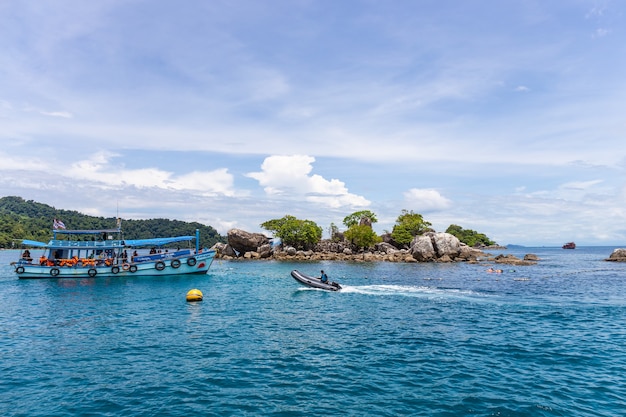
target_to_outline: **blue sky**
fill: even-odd
[[[437,1],[330,1],[104,0],[92,3],[78,0],[3,0],[0,11],[0,196],[11,195],[93,215],[139,219],[158,217],[203,222],[224,234],[232,227],[261,232],[260,223],[289,214],[314,221],[326,230],[357,210],[371,210],[377,215],[376,232],[390,231],[404,208],[419,213],[440,232],[452,224],[482,232],[501,244],[560,245],[570,240],[582,245],[626,245],[626,2],[609,0]]]

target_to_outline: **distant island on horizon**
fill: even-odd
[[[507,248],[557,248],[561,249],[562,245],[558,244],[550,245],[527,245],[513,244],[509,244],[504,246]],[[614,248],[626,247],[626,243],[622,244],[585,244],[581,245],[577,244],[576,246],[577,248],[586,247],[616,247]]]

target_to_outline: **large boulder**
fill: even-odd
[[[272,254],[272,246],[269,244],[264,244],[258,248],[258,251],[260,258],[265,259],[265,258],[269,258]]]
[[[437,254],[430,236],[421,235],[416,237],[411,241],[410,251],[411,255],[419,262],[426,262],[435,260]]]
[[[436,251],[439,258],[446,256],[450,257],[452,259],[458,257],[461,252],[461,243],[459,239],[453,235],[448,233],[432,233],[433,245]]]
[[[610,256],[606,261],[622,262],[626,262],[626,249],[624,248],[617,248],[612,252]]]
[[[375,245],[375,250],[387,254],[392,254],[399,251],[396,247],[389,243],[384,242],[380,242]]]
[[[481,258],[487,256],[482,250],[472,247],[470,247],[463,243],[461,243],[460,248],[460,253],[458,257],[459,258],[466,261],[477,262]]]
[[[261,233],[252,233],[239,229],[230,229],[227,234],[228,243],[234,250],[240,254],[255,251],[262,246],[270,243],[270,239]]]
[[[218,242],[211,248],[217,251],[218,256],[223,257],[237,257],[237,255],[233,248],[228,244]]]
[[[425,262],[438,260],[447,262],[455,260],[461,253],[461,244],[458,238],[448,233],[438,232],[440,233],[430,232],[415,237],[411,243],[410,252],[415,259],[420,262]]]

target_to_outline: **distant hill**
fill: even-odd
[[[14,196],[0,198],[0,248],[11,248],[16,247],[22,239],[28,239],[46,242],[51,238],[52,223],[55,218],[62,220],[68,229],[99,229],[116,228],[116,218],[112,217],[107,218],[84,215],[76,211],[62,210],[44,204]],[[215,243],[227,241],[214,228],[199,223],[165,219],[133,220],[121,220],[125,239],[137,239],[189,235],[194,235],[196,228],[200,230],[200,241],[202,247],[212,247]]]

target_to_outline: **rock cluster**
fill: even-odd
[[[533,265],[537,263],[538,259],[537,255],[531,254],[526,254],[522,260],[510,254],[504,255],[501,254],[491,259],[497,264],[522,265]]]
[[[614,250],[606,261],[621,262],[626,262],[626,249],[624,248],[618,248]]]
[[[324,260],[373,262],[377,261],[398,262],[469,262],[476,263],[484,260],[519,265],[535,264],[536,258],[532,259],[532,255],[526,255],[523,261],[511,255],[500,255],[492,259],[482,250],[470,247],[460,242],[458,238],[448,233],[438,232],[429,232],[415,237],[408,248],[398,248],[388,241],[379,243],[371,250],[363,251],[356,248],[350,242],[344,241],[323,240],[309,250],[299,250],[291,246],[277,245],[272,245],[272,240],[264,235],[257,233],[251,233],[238,229],[231,229],[228,233],[228,244],[218,243],[213,247],[217,252],[217,258],[226,259],[266,259],[300,261],[317,261]]]

